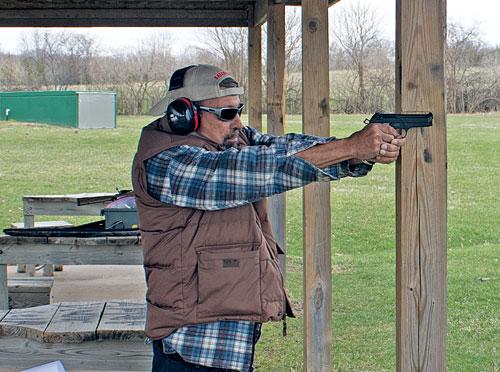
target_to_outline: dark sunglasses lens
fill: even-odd
[[[233,120],[239,113],[239,109],[233,108],[225,108],[221,110],[220,114],[220,118],[223,120]]]

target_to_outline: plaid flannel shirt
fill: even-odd
[[[216,368],[227,369],[237,371],[251,371],[253,362],[253,353],[254,347],[260,335],[261,324],[250,321],[220,321],[209,323],[186,326],[179,329],[175,332],[162,340],[164,352],[169,353],[177,352],[185,361],[196,364]]]
[[[323,168],[318,168],[301,158],[293,155],[315,145],[334,141],[334,137],[325,138],[299,134],[287,134],[283,136],[275,136],[261,133],[250,127],[245,127],[245,131],[250,141],[250,145],[239,149],[232,147],[220,152],[208,151],[202,148],[184,145],[168,149],[147,160],[145,165],[147,174],[148,191],[152,196],[165,203],[179,206],[205,210],[217,210],[235,207],[306,185],[312,182],[336,180],[348,176],[354,177],[366,175],[372,167],[364,164],[352,166],[346,161]]]
[[[313,146],[333,141],[334,137],[325,138],[300,134],[288,134],[281,136],[263,134],[252,128],[245,126],[244,131],[251,144],[240,149],[231,147],[223,151],[213,152],[202,148],[183,145],[166,150],[145,161],[149,194],[162,202],[179,206],[207,210],[215,210],[235,207],[314,182],[336,180],[347,176],[356,177],[366,175],[373,167],[363,164],[352,166],[346,161],[323,168],[318,168],[301,158],[293,155]],[[162,340],[165,352],[176,352],[188,362],[211,367],[243,371],[251,370],[253,359],[253,350],[261,325],[247,321],[221,321],[212,323],[184,326]]]

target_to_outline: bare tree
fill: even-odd
[[[453,113],[464,111],[466,107],[464,90],[468,75],[472,68],[479,65],[484,55],[482,52],[483,45],[480,39],[477,24],[467,28],[457,23],[451,22],[448,25],[446,56],[447,87],[449,111]]]
[[[125,114],[144,114],[157,101],[166,94],[167,86],[167,78],[173,70],[174,62],[174,58],[170,52],[171,46],[171,42],[169,34],[165,33],[161,33],[149,38],[141,41],[138,46],[134,48],[129,52],[113,58],[113,63],[109,72],[112,76],[112,80],[116,83],[113,88],[119,94],[118,111]]]
[[[7,54],[0,54],[0,84],[3,86],[15,86],[19,85],[20,74],[21,72],[19,66],[18,60],[15,55]]]
[[[355,110],[363,112],[367,111],[367,95],[366,78],[368,67],[369,54],[375,50],[380,50],[383,44],[379,27],[381,23],[380,19],[376,12],[370,6],[359,3],[354,3],[339,14],[333,30],[334,37],[347,56],[350,64],[354,67],[357,76],[356,83],[357,96],[358,98],[355,104]]]
[[[210,60],[214,63],[219,65],[230,72],[242,86],[247,86],[248,76],[247,39],[247,28],[234,28],[220,27],[218,28],[208,28],[203,35],[203,46],[199,48],[199,56],[204,60]]]
[[[483,68],[468,73],[464,83],[464,88],[460,93],[462,109],[465,112],[490,111],[497,111],[500,107],[500,73],[498,69],[490,68]]]
[[[302,42],[301,17],[300,8],[292,7],[286,7],[285,30],[285,91],[286,111],[290,113],[300,113],[302,109],[302,81],[301,77],[302,55]]]
[[[190,63],[194,61],[219,65],[231,72],[241,85],[246,87],[248,82],[248,63],[247,50],[248,46],[247,42],[248,32],[246,28],[209,28],[203,33],[201,46],[194,49],[196,52],[188,56]],[[300,75],[301,59],[301,28],[300,13],[297,8],[287,7],[285,33],[285,55],[286,81],[285,94],[292,104],[291,109],[300,109],[300,106],[292,103],[300,101],[301,91]],[[262,39],[266,41],[266,28],[264,25]],[[265,49],[263,55],[263,62],[265,65]],[[263,71],[267,71],[264,65]],[[262,81],[266,82],[264,76]]]
[[[35,31],[28,36],[22,39],[22,48],[21,61],[24,74],[24,83],[27,85],[37,89],[55,89],[53,90],[65,89],[70,85],[89,83],[90,77],[89,71],[95,51],[95,43],[92,37],[81,34],[73,33],[64,31],[56,33],[47,31],[43,32]]]

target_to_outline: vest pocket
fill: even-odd
[[[201,248],[197,251],[198,261],[198,307],[197,312],[198,318],[218,316],[217,317],[236,315],[261,315],[259,250],[243,250],[248,249],[248,245],[228,247],[216,249]]]
[[[146,294],[147,301],[153,305],[164,309],[175,310],[182,309],[183,305],[182,298],[182,287],[180,279],[181,277],[181,271],[173,265],[157,265],[151,266],[144,266],[148,288]]]

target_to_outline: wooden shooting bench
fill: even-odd
[[[26,228],[36,227],[35,218],[36,215],[65,216],[99,216],[103,208],[119,194],[115,193],[79,193],[77,194],[51,195],[29,195],[23,196],[23,211],[24,221],[22,226]],[[35,271],[35,264],[29,264],[25,267],[19,261],[18,272],[23,272],[26,270],[30,276],[33,276]],[[43,271],[44,276],[53,276],[53,265],[46,265]],[[51,221],[50,225],[55,226],[60,225],[60,221]]]
[[[62,238],[32,237],[17,237],[0,235],[0,366],[14,368],[27,368],[60,359],[66,368],[75,369],[134,371],[151,370],[152,347],[144,343],[145,306],[143,302],[116,300],[97,302],[58,303],[24,309],[8,309],[7,265],[22,261],[28,263],[86,265],[142,265],[143,259],[139,237]]]
[[[89,302],[59,303],[23,309],[0,310],[0,367],[28,368],[56,360],[61,360],[66,368],[78,369],[134,371],[149,370],[151,362],[151,346],[144,343],[145,303],[115,300],[104,302]],[[12,358],[15,354],[20,358]]]
[[[44,305],[48,305],[50,302],[51,291],[53,286],[54,278],[50,277],[19,277],[15,278],[9,278],[8,281],[9,307],[16,309]]]

